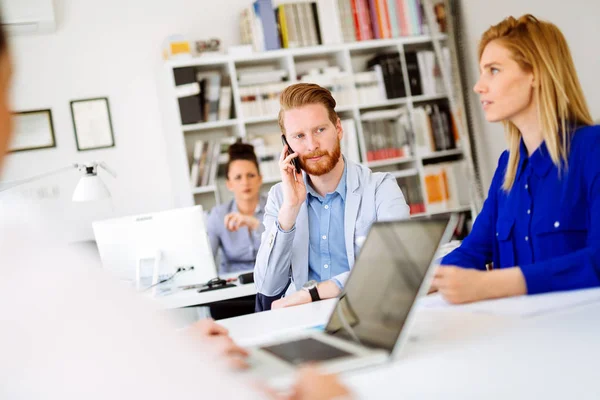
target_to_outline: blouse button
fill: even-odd
[[[555,221],[554,223],[554,227],[557,228],[560,226],[560,222],[559,221]]]

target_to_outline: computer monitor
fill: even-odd
[[[191,265],[195,268],[177,274],[172,280],[173,285],[186,285],[203,283],[218,276],[204,221],[204,214],[201,205],[152,213],[93,222],[93,230],[103,266],[120,279],[136,282],[138,287],[148,286],[171,276],[180,267],[188,269]]]

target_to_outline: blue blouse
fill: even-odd
[[[220,274],[232,273],[253,270],[255,263],[257,253],[260,246],[261,234],[264,229],[262,223],[264,216],[264,209],[266,202],[266,197],[262,195],[254,215],[261,223],[256,231],[250,231],[247,227],[243,227],[234,232],[229,231],[224,224],[224,219],[226,215],[232,212],[239,212],[235,200],[218,206],[213,207],[208,217],[207,228],[209,239],[212,249],[213,255],[216,261],[218,249],[222,250],[219,269]]]
[[[480,214],[476,219],[471,232],[459,248],[443,258],[442,264],[484,270],[486,264],[493,262],[493,268],[520,267],[524,276],[529,294],[600,286],[600,126],[579,127],[572,136],[567,166],[560,171],[551,161],[545,142],[529,157],[522,141],[520,148],[520,157],[515,182],[510,192],[506,192],[501,188],[509,156],[506,150],[501,156],[486,200]]]

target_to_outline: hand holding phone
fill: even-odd
[[[291,148],[284,135],[280,136],[284,147],[287,146],[287,150],[283,150],[280,155],[279,164],[282,180],[283,202],[278,214],[278,219],[280,226],[283,230],[289,230],[294,226],[297,216],[302,205],[306,200],[306,187],[301,174],[300,164],[298,158],[298,153],[292,156],[295,152]]]
[[[281,137],[282,143],[283,145],[288,147],[287,155],[290,155],[294,153],[294,151],[289,144],[284,134],[282,134]],[[292,165],[295,167],[297,173],[301,173],[301,171],[298,158],[296,157],[291,160]]]

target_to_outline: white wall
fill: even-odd
[[[469,87],[473,87],[478,77],[477,44],[482,33],[492,25],[511,15],[515,17],[530,13],[541,19],[551,21],[559,27],[569,43],[576,67],[592,116],[597,121],[600,117],[600,82],[597,77],[600,69],[600,54],[597,48],[597,41],[600,36],[600,2],[587,0],[571,0],[567,2],[559,0],[506,0],[498,1],[460,0],[468,45],[468,53],[465,65],[469,73]],[[475,130],[479,140],[478,151],[485,189],[489,187],[499,156],[506,147],[501,124],[491,124],[485,121],[477,96],[473,96],[472,108],[475,114]]]
[[[69,199],[77,180],[76,171],[58,177],[46,179],[24,189],[29,192],[59,193],[41,202],[52,211],[70,214],[71,224],[65,228],[91,239],[90,220],[111,215],[124,215],[158,210],[173,207],[173,196],[164,147],[165,141],[157,92],[157,81],[161,76],[161,45],[165,37],[174,33],[181,33],[195,39],[219,36],[225,45],[238,42],[238,12],[252,0],[227,0],[227,8],[219,2],[204,0],[55,0],[58,28],[54,34],[12,37],[12,45],[15,74],[13,84],[13,110],[52,108],[57,144],[57,148],[10,154],[5,168],[2,180],[12,180],[33,175],[76,162],[103,160],[117,171],[118,179],[102,175],[113,195],[113,207],[71,204]],[[116,148],[82,152],[77,152],[71,118],[69,102],[77,98],[109,97]]]
[[[3,180],[17,179],[75,162],[103,159],[120,174],[116,180],[104,174],[104,180],[113,193],[113,207],[96,208],[91,204],[84,207],[71,205],[69,198],[77,179],[74,173],[40,182],[27,190],[60,194],[44,201],[49,207],[71,216],[72,226],[63,227],[90,238],[89,220],[99,217],[147,212],[172,207],[173,194],[164,146],[169,133],[164,135],[157,91],[158,79],[162,78],[160,51],[164,37],[179,32],[193,39],[220,37],[224,46],[239,43],[238,21],[241,9],[253,0],[229,0],[218,2],[209,0],[55,0],[58,28],[54,34],[12,38],[15,71],[13,105],[14,110],[52,108],[58,148],[13,154],[8,157]],[[500,2],[462,0],[470,51],[467,61],[472,86],[477,78],[477,63],[475,51],[478,38],[485,29],[508,15],[519,15],[528,12],[553,21],[562,29],[571,45],[578,71],[594,117],[600,117],[600,88],[595,81],[596,71],[600,69],[600,57],[594,46],[595,37],[600,37],[600,28],[596,22],[600,12],[600,3],[586,0],[557,1],[539,0],[504,0]],[[116,148],[77,153],[69,106],[70,100],[101,96],[109,97],[116,144]],[[501,127],[485,123],[477,103],[477,133],[481,139],[479,149],[486,188],[489,183],[498,156],[504,147]]]

